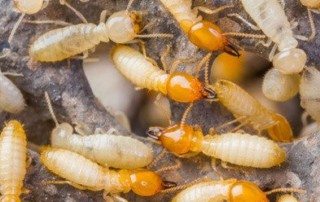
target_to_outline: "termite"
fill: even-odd
[[[10,120],[5,126],[0,136],[0,183],[1,201],[21,201],[19,197],[22,194],[23,184],[27,168],[27,162],[26,164],[27,156],[27,144],[26,135],[22,125],[19,121],[15,120]]]
[[[292,29],[283,8],[277,0],[241,0],[243,6],[246,11],[255,22],[256,22],[258,26],[269,39],[275,43],[278,47],[279,53],[271,57],[274,67],[276,68],[284,74],[292,74],[301,72],[305,66],[307,60],[307,56],[304,50],[297,48],[298,42],[293,34]]]
[[[159,175],[154,172],[147,170],[122,170],[116,171],[100,166],[94,162],[77,153],[67,150],[55,148],[45,147],[41,149],[40,160],[48,170],[65,179],[67,181],[52,181],[53,184],[69,184],[79,189],[85,189],[93,191],[97,191],[104,190],[104,199],[109,194],[127,193],[131,190],[136,194],[142,196],[151,196],[156,194],[165,188],[165,184]]]
[[[103,134],[84,135],[74,134],[72,125],[65,123],[59,124],[53,110],[48,94],[46,91],[45,96],[49,110],[56,125],[51,134],[51,147],[67,149],[78,153],[106,167],[109,167],[125,169],[132,169],[144,167],[150,164],[153,159],[153,152],[151,148],[145,144],[131,137],[118,135],[113,135],[111,131]]]
[[[265,96],[270,99],[275,101],[282,102],[286,101],[290,99],[296,95],[299,92],[300,76],[299,74],[282,74],[278,69],[274,68],[271,68],[266,74],[263,80],[262,90]]]
[[[260,168],[268,168],[279,165],[284,161],[286,156],[285,151],[272,141],[262,137],[241,133],[225,133],[219,135],[211,131],[209,135],[204,136],[204,135],[200,127],[193,127],[185,123],[186,112],[180,124],[176,124],[164,129],[155,127],[151,127],[147,133],[149,136],[159,140],[164,148],[177,155],[182,155],[184,156],[191,153],[197,153],[201,152],[214,158],[221,159],[222,161],[242,166]],[[255,151],[263,151],[258,153]]]
[[[320,0],[300,0],[301,3],[305,6],[309,8],[316,9],[320,9]]]
[[[127,46],[119,45],[113,49],[112,54],[112,58],[116,68],[130,81],[138,87],[156,91],[166,95],[173,100],[180,102],[193,102],[204,98],[211,99],[212,93],[195,77],[183,72],[176,72],[169,74],[159,68],[146,59],[141,53]]]
[[[236,48],[228,41],[226,37],[223,33],[221,29],[215,24],[211,22],[205,20],[198,14],[198,10],[200,10],[212,14],[222,10],[231,6],[224,6],[213,11],[207,8],[198,7],[191,9],[192,4],[192,0],[160,0],[162,3],[169,11],[177,21],[184,32],[192,43],[199,48],[209,51],[213,51],[222,50],[232,55],[236,56],[240,55]]]
[[[21,13],[22,13],[15,24],[14,25],[12,30],[8,38],[8,42],[10,45],[12,41],[15,34],[25,15],[32,15],[37,13],[46,8],[49,2],[49,0],[13,0],[13,5],[15,9],[16,10]],[[79,18],[83,20],[84,19],[83,15],[66,2],[66,0],[59,0],[60,4],[66,6],[74,12]],[[45,23],[56,23],[56,21],[48,21]]]
[[[252,126],[256,130],[260,133],[265,130],[267,130],[268,134],[273,140],[277,141],[288,142],[293,140],[293,135],[291,127],[286,118],[281,115],[270,110],[263,106],[260,102],[250,95],[243,89],[239,86],[229,81],[225,80],[218,80],[210,87],[212,92],[215,92],[217,100],[229,110],[237,119],[229,123],[229,124],[233,123],[237,121],[241,122],[239,127],[248,124]]]
[[[257,185],[249,181],[243,180],[233,179],[224,180],[216,181],[213,180],[205,182],[201,182],[191,186],[185,189],[179,193],[173,198],[172,202],[186,202],[184,201],[193,202],[204,202],[217,201],[240,202],[269,202],[267,196],[273,193],[278,192],[293,192],[304,193],[304,191],[299,189],[293,188],[280,188],[272,190],[267,192],[263,192]]]
[[[101,12],[100,23],[97,25],[90,23],[84,23],[76,25],[73,25],[58,29],[52,30],[42,35],[35,41],[34,41],[29,50],[30,57],[35,61],[46,62],[51,62],[60,61],[84,52],[86,57],[88,50],[92,49],[101,42],[108,42],[110,40],[116,43],[128,43],[136,38],[157,37],[170,37],[173,35],[167,34],[161,34],[139,35],[141,16],[136,12],[128,11],[133,1],[134,0],[130,0],[127,9],[125,10],[113,13],[105,23],[106,15],[106,11]]]
[[[14,75],[16,74],[1,72],[0,70],[0,111],[6,111],[12,113],[18,113],[22,111],[25,107],[26,106],[24,98],[21,92],[17,87],[16,85],[12,83],[12,81],[8,79],[5,75]]]
[[[320,86],[320,73],[316,68],[312,67],[307,67],[303,73],[302,75],[300,87],[300,92],[299,90],[301,101],[301,105],[311,117],[319,123],[320,123],[320,94],[319,90]]]

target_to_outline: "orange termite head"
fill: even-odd
[[[146,170],[133,170],[135,171],[130,171],[130,177],[129,175],[130,181],[130,186],[132,191],[138,195],[143,196],[151,196],[156,194],[160,192],[164,188],[162,179],[159,175],[152,171]]]
[[[294,138],[292,130],[290,125],[286,119],[281,115],[276,113],[273,115],[273,119],[276,123],[275,125],[269,128],[268,129],[268,133],[271,138],[276,141],[285,142],[291,142],[293,139]]]
[[[230,201],[234,201],[235,202],[237,201],[242,202],[246,201],[263,202],[269,202],[268,198],[267,198],[265,193],[256,185],[253,183],[246,181],[236,181],[232,186],[229,193],[230,193]]]
[[[188,35],[189,40],[198,47],[209,51],[213,51],[222,50],[232,55],[236,56],[240,56],[240,55],[236,48],[230,44],[226,38],[222,33],[222,30],[215,24],[208,21],[203,20],[196,23],[191,26],[189,21],[182,21],[180,24],[182,28]]]
[[[203,136],[201,129],[191,127],[191,126],[185,124],[181,125],[180,124],[176,124],[174,125],[169,127],[165,129],[160,129],[155,127],[149,128],[148,132],[148,135],[154,138],[155,136],[162,144],[162,146],[171,152],[180,155],[185,154],[189,152],[199,152],[200,149]]]
[[[177,72],[170,74],[170,75],[167,81],[167,93],[170,98],[176,101],[181,102],[188,103],[193,102],[199,100],[203,98],[208,98],[212,96],[210,92],[206,90],[201,82],[195,77],[183,72]]]

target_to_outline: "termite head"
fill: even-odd
[[[320,4],[319,0],[300,0],[301,3],[305,6],[309,8],[313,8],[315,9],[320,8]]]
[[[307,60],[307,56],[305,52],[301,49],[295,48],[291,49],[281,51],[275,55],[273,59],[273,63],[274,67],[284,74],[293,74],[300,73],[304,68],[306,64]]]
[[[127,170],[123,170],[119,171],[120,175],[120,179],[123,184],[127,184],[134,193],[141,196],[150,196],[154,195],[158,193],[163,189],[164,189],[163,182],[160,176],[154,172],[152,171],[146,170],[140,169],[142,170],[130,170],[132,171]]]
[[[22,13],[29,14],[34,14],[38,12],[42,9],[44,4],[44,0],[14,0],[14,5],[16,9]]]
[[[167,81],[167,93],[170,98],[176,101],[188,103],[196,101],[204,97],[206,97],[206,93],[201,82],[196,78],[186,73],[182,72],[177,72],[170,74],[170,75]]]
[[[258,186],[253,183],[246,181],[237,181],[237,182],[233,184],[230,190],[230,201],[250,201],[269,202],[269,201],[266,196],[266,195]]]
[[[235,56],[240,56],[239,52],[234,47],[234,46],[230,44],[226,38],[222,33],[222,30],[216,25],[208,21],[203,20],[196,23],[191,26],[190,27],[189,21],[182,21],[180,24],[182,28],[188,35],[188,37],[192,43],[196,45],[198,47],[206,50],[211,51],[223,50],[228,53]]]
[[[111,15],[108,19],[106,23],[107,29],[109,33],[108,33],[110,40],[111,40],[116,43],[126,43],[132,40],[137,36],[140,31],[140,25],[139,25],[141,20],[140,15],[134,12],[124,11],[120,11]]]
[[[156,137],[161,143],[163,147],[167,149],[169,151],[178,155],[186,154],[190,152],[199,152],[203,138],[203,134],[200,128],[196,127],[192,127],[188,125],[184,124],[183,125],[179,124],[175,124],[165,129],[158,129],[155,127],[149,128],[148,132],[147,133],[148,135],[153,137],[154,138]]]
[[[70,124],[66,123],[60,123],[62,124],[58,124],[52,131],[51,136],[51,145],[53,146],[60,145],[64,145],[66,137],[67,137],[72,134],[73,134],[73,128]]]
[[[293,133],[290,125],[286,119],[282,115],[275,113],[272,116],[273,120],[276,124],[269,128],[268,129],[268,133],[271,138],[276,141],[285,142],[291,142],[293,139]]]
[[[0,198],[0,201],[3,202],[20,202],[21,200],[18,195],[8,194],[10,195],[5,195]]]

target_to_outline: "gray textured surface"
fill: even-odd
[[[0,119],[2,124],[5,120],[16,117],[24,123],[27,130],[29,140],[38,144],[48,143],[48,136],[53,126],[44,103],[43,95],[44,91],[48,91],[53,101],[55,110],[60,120],[64,120],[73,123],[84,123],[92,129],[99,127],[106,129],[113,127],[121,134],[132,135],[128,131],[119,125],[111,115],[101,105],[93,96],[83,72],[81,61],[72,59],[68,68],[68,62],[61,62],[53,64],[28,64],[28,46],[39,35],[53,28],[53,25],[38,25],[22,24],[15,36],[12,49],[13,53],[6,58],[0,59],[0,65],[2,72],[7,70],[24,73],[24,78],[13,78],[13,80],[22,91],[29,107],[22,113],[15,116],[8,114],[1,114]],[[233,177],[252,180],[257,183],[264,189],[269,189],[281,186],[300,186],[308,191],[308,195],[301,195],[304,202],[313,197],[316,201],[320,201],[320,164],[319,157],[320,137],[315,134],[306,139],[287,146],[289,157],[285,164],[278,168],[263,170],[248,169],[228,170],[218,167],[219,172],[224,178]],[[148,11],[144,23],[150,20],[156,20],[156,26],[147,31],[158,32],[170,32],[175,34],[174,40],[147,40],[148,54],[155,59],[159,59],[159,52],[168,44],[172,44],[173,50],[171,59],[178,57],[188,57],[192,55],[200,58],[203,52],[197,50],[188,41],[178,28],[176,23],[160,4],[155,0],[137,0],[134,4],[134,8]],[[49,173],[38,163],[38,153],[31,152],[33,163],[28,170],[26,181],[26,187],[32,191],[24,197],[24,201],[102,201],[101,193],[96,193],[80,191],[68,186],[43,185],[43,180],[52,179],[53,175]],[[217,178],[210,166],[210,159],[200,155],[189,159],[183,159],[182,166],[178,171],[165,173],[162,177],[175,181],[180,184],[206,175]],[[198,124],[207,129],[231,119],[232,117],[225,109],[217,104],[211,106],[204,101],[196,104],[189,121],[194,124]],[[107,9],[111,12],[126,8],[126,1],[106,0],[92,0],[87,3],[76,1],[69,2],[82,12],[90,22],[98,22],[100,13],[103,9]],[[79,23],[78,19],[66,8],[52,0],[47,8],[38,14],[26,17],[32,20],[54,19],[63,20],[73,23]],[[0,45],[3,47],[13,25],[19,15],[12,11],[11,0],[0,0]],[[309,35],[309,29],[306,10],[295,0],[286,0],[286,9],[289,19],[298,21],[299,25],[295,30],[297,34]],[[318,49],[320,42],[320,38],[318,34],[313,42],[301,42],[301,46],[305,49],[309,56],[309,64],[319,64],[320,57]],[[234,21],[225,17],[225,12],[215,17],[225,31],[232,31],[253,32]],[[269,50],[261,46],[254,48],[254,40],[236,40],[239,44],[247,49],[257,51],[264,57],[268,56]],[[168,201],[171,195],[158,195],[153,198],[139,198],[130,194],[126,196],[133,201]],[[178,121],[185,106],[173,102],[173,120]],[[173,163],[175,157],[168,154],[160,165],[169,165]],[[239,2],[235,1],[236,8],[226,12],[236,12],[247,17],[242,8],[237,6]],[[212,5],[219,6],[233,1],[214,1]],[[319,17],[315,15],[316,19],[316,26],[320,28]],[[155,152],[159,152],[159,146],[154,145]],[[32,66],[34,70],[27,68]]]

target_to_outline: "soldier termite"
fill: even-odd
[[[139,52],[129,47],[121,45],[114,48],[112,52],[112,58],[115,65],[118,70],[130,81],[138,87],[156,91],[166,95],[173,100],[180,102],[193,102],[203,98],[207,98],[210,99],[213,94],[195,77],[183,72],[176,72],[169,74],[164,71],[160,69],[149,61]]]
[[[301,3],[305,6],[309,8],[316,9],[320,9],[320,0],[300,0]]]
[[[45,95],[49,110],[56,124],[56,125],[51,134],[51,144],[53,147],[67,149],[78,153],[104,166],[109,167],[127,169],[132,169],[144,167],[151,163],[153,159],[153,152],[151,148],[143,143],[131,137],[118,135],[114,135],[110,132],[102,134],[96,134],[84,136],[74,134],[72,125],[65,123],[59,124],[54,114],[48,94],[46,91]]]
[[[263,81],[262,90],[265,96],[270,99],[272,100],[281,102],[289,100],[297,94],[299,90],[300,79],[300,75],[298,74],[282,74],[278,69],[274,68],[271,68],[266,74]]]
[[[27,162],[26,164],[27,156],[27,144],[26,135],[22,125],[19,121],[15,120],[10,120],[5,126],[0,136],[0,183],[1,201],[21,201],[19,197],[22,192],[23,184],[26,172]]]
[[[320,86],[320,73],[316,68],[312,67],[307,67],[303,73],[302,75],[300,87],[300,92],[299,90],[301,101],[301,105],[312,118],[318,123],[320,123],[320,94],[319,90]]]
[[[198,15],[198,10],[208,13],[212,14],[231,6],[224,6],[215,10],[211,10],[207,8],[201,7],[197,7],[192,10],[191,8],[192,4],[192,0],[160,0],[162,3],[170,12],[178,22],[181,28],[187,35],[189,39],[193,44],[202,49],[209,51],[213,51],[222,50],[230,54],[235,56],[239,56],[239,52],[230,44],[220,28],[215,24],[205,20],[203,20],[202,16]]]
[[[173,198],[172,202],[186,202],[184,201],[193,202],[207,202],[214,201],[247,202],[269,202],[267,195],[277,192],[293,192],[304,193],[304,191],[299,189],[291,188],[281,188],[272,190],[268,192],[264,192],[255,184],[249,181],[243,180],[231,179],[227,179],[229,180],[211,181],[198,183],[194,185],[187,188],[179,193]]]
[[[128,43],[136,38],[159,37],[173,37],[169,34],[158,34],[140,35],[140,15],[136,12],[128,11],[133,0],[130,0],[127,9],[122,11],[117,12],[111,15],[105,23],[106,14],[105,10],[101,13],[100,24],[96,25],[91,23],[84,23],[76,25],[73,25],[58,29],[52,30],[40,36],[31,46],[29,52],[30,57],[35,61],[50,62],[60,61],[81,53],[86,53],[85,57],[88,50],[92,49],[101,42],[108,42],[110,40],[116,43]]]
[[[93,191],[97,191],[104,190],[104,198],[106,198],[108,194],[118,194],[123,192],[126,193],[131,190],[135,193],[141,196],[151,196],[156,194],[166,187],[166,185],[159,175],[154,172],[146,170],[124,170],[116,171],[107,169],[109,168],[102,167],[90,160],[74,152],[68,150],[46,147],[41,150],[40,159],[47,169],[59,176],[67,180],[68,181],[53,181],[50,183],[59,184],[69,184],[79,189],[87,189]]]
[[[21,92],[5,75],[15,75],[15,74],[3,72],[0,71],[0,112],[2,111],[6,111],[12,113],[18,113],[22,111],[25,107],[26,106],[25,101]]]
[[[211,131],[209,135],[204,136],[202,130],[198,127],[193,127],[184,123],[186,112],[180,124],[176,124],[164,129],[155,127],[151,127],[148,132],[148,136],[155,138],[160,141],[163,147],[177,155],[184,155],[192,153],[197,153],[201,152],[214,158],[220,159],[224,162],[232,163],[233,164],[243,166],[259,168],[268,168],[279,165],[285,160],[285,151],[279,147],[276,143],[263,137],[240,133],[227,133],[219,135]],[[256,151],[264,151],[262,152],[256,153]]]
[[[278,53],[270,58],[273,62],[274,67],[280,71],[285,74],[292,74],[301,72],[305,66],[307,60],[307,56],[305,52],[301,49],[297,48],[298,42],[295,37],[293,33],[286,15],[283,8],[277,0],[241,0],[243,6],[252,19],[256,22],[258,26],[270,40],[274,42],[278,47],[279,53]]]
[[[212,92],[216,93],[217,100],[229,110],[237,119],[227,124],[233,123],[237,121],[241,122],[239,127],[248,124],[250,125],[260,133],[264,130],[267,130],[268,134],[273,140],[278,141],[287,142],[293,140],[293,135],[291,127],[287,120],[281,115],[270,110],[266,108],[239,86],[229,81],[225,80],[219,80],[210,87]]]

